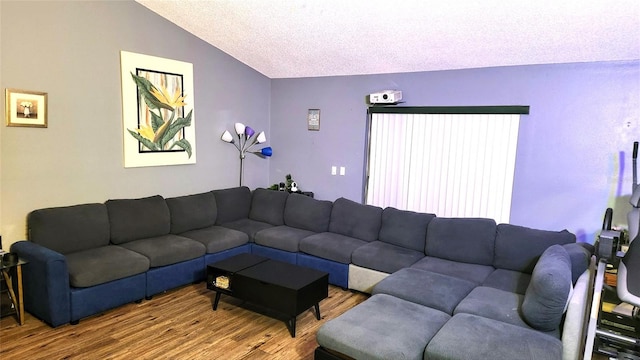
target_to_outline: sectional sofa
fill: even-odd
[[[238,187],[170,198],[156,196],[134,199],[113,199],[105,202],[34,210],[27,217],[28,240],[14,243],[10,249],[29,261],[23,268],[25,310],[54,327],[71,322],[184,285],[204,280],[206,264],[238,254],[249,252],[326,271],[333,285],[373,294],[369,299],[326,324],[319,332],[316,358],[415,358],[468,359],[469,353],[451,351],[453,343],[466,344],[463,348],[486,347],[497,355],[491,358],[507,358],[512,353],[499,351],[519,341],[534,355],[546,348],[549,359],[570,358],[576,353],[586,305],[586,279],[591,249],[575,242],[575,236],[567,231],[553,232],[496,223],[489,219],[440,218],[435,215],[364,205],[342,198],[333,202],[279,191]],[[497,329],[489,344],[483,337],[493,325]],[[555,311],[550,314],[545,309],[551,303]]]

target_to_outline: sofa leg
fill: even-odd
[[[70,324],[73,325],[77,325],[79,324],[79,320],[73,320],[75,321],[71,321]]]
[[[151,300],[152,298],[152,296],[145,296],[146,301],[147,300]]]
[[[134,302],[137,304],[138,304],[142,303],[142,299],[139,299]]]

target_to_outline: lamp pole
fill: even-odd
[[[245,155],[243,151],[241,151],[240,154],[240,171],[239,182],[239,186],[242,186],[243,184],[243,177],[244,163],[243,161],[245,157]]]
[[[255,132],[252,128],[241,123],[235,123],[234,127],[237,135],[237,142],[229,131],[224,131],[221,137],[222,141],[233,144],[239,152],[240,163],[239,186],[243,186],[244,160],[246,156],[246,153],[252,146],[266,142],[266,136],[264,131],[257,134]],[[250,152],[262,158],[270,157],[272,154],[272,147],[264,147],[260,151]]]

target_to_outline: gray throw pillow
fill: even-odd
[[[590,261],[592,253],[588,247],[590,247],[590,245],[582,243],[572,243],[563,245],[563,247],[567,252],[569,256],[572,266],[572,283],[575,284],[579,277],[586,271],[589,266]]]
[[[535,266],[530,283],[526,291],[522,307],[522,314],[524,319],[531,327],[543,331],[552,331],[558,329],[563,315],[568,298],[572,289],[571,264],[569,254],[561,245],[553,245],[545,250]]]

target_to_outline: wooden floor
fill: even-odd
[[[241,301],[222,295],[217,312],[212,310],[213,291],[207,290],[204,282],[174,290],[154,297],[139,304],[132,303],[80,321],[78,325],[63,325],[54,329],[27,313],[25,325],[19,326],[13,316],[0,319],[0,358],[4,360],[17,359],[313,359],[313,353],[317,345],[315,338],[316,331],[324,322],[337,316],[366,299],[366,295],[330,286],[329,297],[320,303],[321,320],[316,320],[313,308],[298,316],[296,338],[292,338],[284,322],[249,310]]]

